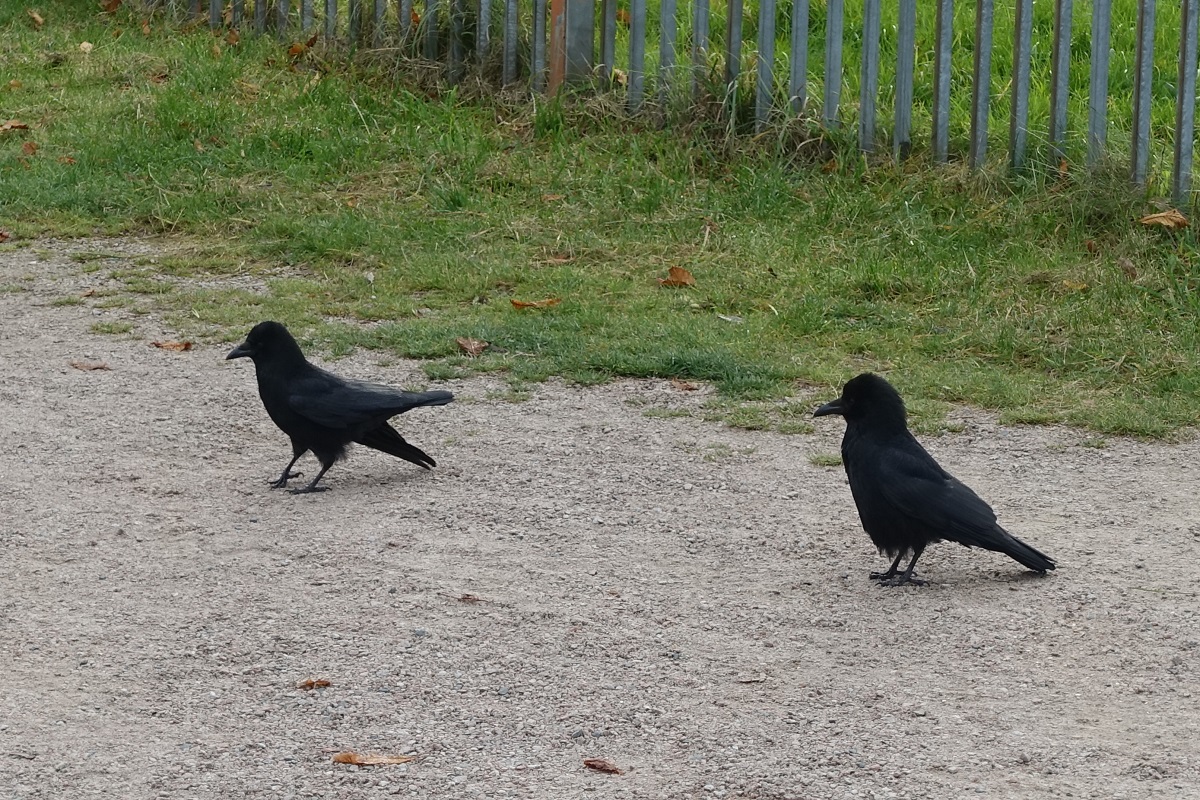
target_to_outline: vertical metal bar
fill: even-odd
[[[659,86],[658,91],[660,104],[665,108],[668,102],[675,64],[677,28],[676,11],[676,0],[661,0],[660,15],[659,72]]]
[[[382,46],[384,37],[384,18],[387,0],[374,0],[371,36],[372,34],[372,46],[378,48]]]
[[[860,74],[859,149],[864,152],[874,151],[876,128],[876,106],[878,90],[880,58],[881,0],[864,0],[863,21],[863,36]]]
[[[760,0],[758,11],[759,16],[757,50],[758,48],[755,111],[755,131],[763,130],[768,120],[771,107],[774,84],[773,70],[774,66],[775,23],[776,9],[775,0]]]
[[[1091,56],[1089,86],[1089,112],[1087,165],[1092,168],[1103,159],[1107,135],[1107,110],[1111,16],[1111,0],[1093,0],[1091,27]]]
[[[337,0],[324,0],[325,4],[324,27],[324,33],[326,38],[331,40],[336,36],[337,13]]]
[[[702,80],[705,74],[707,66],[707,53],[709,46],[709,0],[695,0],[693,14],[692,49],[693,72],[692,87],[693,100],[698,99]]]
[[[414,33],[414,27],[413,19],[414,11],[413,0],[399,0],[398,12],[401,37],[402,41],[408,42]],[[358,0],[351,0],[352,3]]]
[[[199,16],[201,7],[200,0],[189,0],[189,16],[194,18]]]
[[[1182,0],[1181,16],[1180,61],[1179,66],[1172,187],[1172,197],[1177,205],[1184,205],[1190,191],[1193,156],[1196,97],[1198,22],[1200,3],[1196,0]]]
[[[277,35],[281,38],[285,38],[288,34],[290,9],[289,6],[289,0],[276,0],[276,19]]]
[[[1152,76],[1153,72],[1153,50],[1155,23],[1156,0],[1139,0],[1139,7],[1136,40],[1136,54],[1134,82],[1133,125],[1131,170],[1132,181],[1139,186],[1145,186],[1148,171]]]
[[[506,85],[514,83],[517,79],[518,17],[518,7],[517,0],[505,0],[502,82]]]
[[[935,162],[945,163],[948,159],[951,65],[951,49],[953,33],[953,0],[937,0],[934,89],[932,134],[933,156]]]
[[[727,20],[725,46],[725,77],[727,96],[731,103],[736,102],[735,92],[737,78],[739,74],[741,57],[743,17],[743,0],[728,0],[727,7]]]
[[[458,84],[463,79],[466,56],[466,48],[464,40],[464,29],[467,0],[451,0],[450,13],[450,62],[449,77],[452,83]]]
[[[994,9],[993,0],[976,0],[975,39],[971,116],[970,145],[969,162],[971,169],[977,170],[982,167],[986,159],[990,98],[991,61],[994,20]]]
[[[617,12],[617,0],[602,0],[601,19],[601,41],[600,48],[601,52],[602,74],[605,81],[612,81],[615,63],[616,18]]]
[[[209,28],[216,29],[220,28],[222,24],[223,4],[222,0],[209,0]]]
[[[476,58],[481,64],[487,59],[490,37],[491,13],[491,0],[479,0],[476,41]],[[401,20],[402,30],[406,29],[408,24],[407,20]]]
[[[267,0],[255,0],[254,7],[254,29],[256,33],[261,34],[265,31],[266,27],[267,11]]]
[[[244,0],[233,0],[231,7],[231,27],[236,29],[240,27],[242,23],[244,14]]]
[[[642,103],[644,90],[644,70],[647,5],[646,0],[630,0],[629,8],[630,12],[630,46],[627,101],[630,114],[638,111]]]
[[[916,0],[899,0],[897,44],[896,79],[894,107],[894,121],[893,152],[896,159],[907,158],[911,152],[911,135],[914,82],[915,52]]]
[[[1033,0],[1016,0],[1014,33],[1012,95],[1009,136],[1010,164],[1012,171],[1023,169],[1028,143],[1028,120],[1030,89],[1031,47]]]
[[[313,26],[314,19],[313,0],[301,0],[301,26],[303,31],[306,32]],[[241,0],[235,0],[235,5]]]
[[[1055,0],[1055,15],[1051,70],[1051,113],[1049,130],[1050,140],[1057,155],[1062,158],[1061,144],[1065,141],[1066,134],[1069,88],[1070,49],[1072,22],[1073,0]]]
[[[439,43],[439,0],[425,0],[425,9],[424,22],[426,26],[423,53],[424,58],[431,61],[438,59]]]
[[[844,17],[844,0],[828,0],[827,5],[823,108],[823,122],[827,128],[837,127],[837,116],[841,90],[842,70],[842,48]]]
[[[808,19],[808,0],[793,0],[791,23],[790,54],[789,99],[793,112],[800,113],[806,104],[807,97]]]
[[[349,25],[348,34],[352,44],[358,44],[362,34],[362,4],[363,0],[348,0],[349,4]]]
[[[541,92],[546,88],[546,54],[547,38],[546,34],[547,6],[546,0],[534,0],[533,4],[532,57],[532,82],[534,91]],[[570,61],[570,53],[565,53],[565,60]]]

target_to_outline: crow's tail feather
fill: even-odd
[[[1003,548],[997,548],[1030,569],[1039,572],[1054,570],[1056,566],[1054,560],[1033,547],[1010,534]]]
[[[357,440],[358,443],[405,460],[426,469],[436,466],[436,462],[422,450],[407,442],[396,430],[386,423],[384,423],[367,432]],[[443,404],[451,401],[447,399],[438,402],[436,399],[429,404]],[[446,392],[431,392],[426,394],[441,394],[453,398]]]
[[[445,405],[453,401],[454,396],[451,392],[440,390],[433,391],[405,393],[405,399],[408,403],[408,409],[429,406],[438,406]]]

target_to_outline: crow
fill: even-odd
[[[321,470],[305,488],[289,490],[294,494],[323,491],[317,484],[332,464],[344,458],[349,443],[358,443],[406,460],[426,469],[436,465],[434,459],[405,440],[387,421],[392,417],[418,407],[446,405],[454,399],[448,391],[408,392],[381,385],[341,378],[309,363],[295,340],[283,324],[265,320],[254,327],[244,342],[229,353],[225,360],[248,357],[254,362],[260,396],[271,419],[292,440],[293,456],[279,478],[269,484],[274,488],[286,487],[288,480],[301,476],[290,470],[304,453],[311,450],[321,463]]]
[[[992,508],[973,491],[942,469],[907,429],[905,405],[896,390],[882,377],[866,372],[845,383],[841,397],[817,408],[813,416],[842,415],[847,423],[841,449],[843,462],[863,527],[880,551],[895,559],[886,573],[871,573],[870,577],[888,586],[926,583],[913,577],[914,566],[928,544],[945,540],[1004,553],[1039,574],[1056,568],[1055,561],[1008,533],[998,524]],[[906,570],[898,572],[900,561],[911,550],[913,557]]]

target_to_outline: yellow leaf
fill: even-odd
[[[1140,219],[1141,224],[1148,225],[1159,225],[1169,229],[1188,228],[1188,220],[1181,212],[1176,209],[1169,209],[1169,210],[1145,216]]]

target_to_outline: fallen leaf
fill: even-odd
[[[70,366],[80,370],[88,371],[103,370],[110,370],[110,368],[106,362],[93,362],[78,360],[73,360],[69,362]]]
[[[561,298],[554,297],[536,301],[524,301],[513,299],[510,301],[515,309],[541,309],[555,306],[561,303]]]
[[[45,21],[43,17],[36,11],[32,9],[30,9],[26,12],[33,22],[36,29],[40,29],[44,25]]]
[[[329,680],[323,679],[308,679],[298,684],[297,688],[305,690],[313,690],[317,688],[323,688],[328,687],[332,684]]]
[[[240,37],[236,29],[230,29],[225,38],[226,42],[231,46],[239,45]]]
[[[1136,279],[1138,275],[1137,269],[1131,260],[1127,258],[1122,258],[1117,261],[1118,265],[1124,274],[1130,279]]]
[[[480,356],[490,343],[480,340],[463,337],[456,338],[457,346],[465,353],[471,356]]]
[[[682,380],[674,377],[671,381],[674,388],[683,391],[694,391],[698,389],[698,384]]]
[[[319,33],[314,33],[305,43],[306,47],[310,48],[314,46],[318,40],[319,36]]]
[[[142,22],[142,32],[144,36],[149,36],[151,33],[151,29],[148,20]]]
[[[304,43],[296,42],[291,45],[286,54],[294,59],[303,55],[308,48]]]
[[[588,758],[590,759],[583,759],[584,766],[590,769],[611,774],[624,774],[624,771],[618,767],[612,762],[606,759]]]
[[[122,3],[122,0],[104,0],[100,6],[103,11],[107,13],[115,13]]]
[[[16,90],[22,88],[23,84],[19,79],[14,79],[9,81],[8,86],[10,90]]]
[[[676,266],[672,266],[669,270],[667,278],[662,278],[658,279],[659,284],[666,287],[682,287],[695,285],[695,280],[692,274],[686,269]]]
[[[565,195],[559,194],[543,194],[540,199],[544,202],[556,202],[565,199]]]
[[[196,152],[199,153],[203,153],[205,149],[201,142],[198,138],[194,140],[193,145]]]
[[[22,146],[22,150],[25,155],[30,156],[35,155],[39,147],[37,143],[32,141],[25,141]]]
[[[152,341],[151,344],[155,347],[160,349],[176,351],[189,351],[193,349],[193,342],[189,341]]]
[[[1098,253],[1100,249],[1098,243],[1093,239],[1089,239],[1085,241],[1085,248],[1087,252],[1094,255]]]
[[[418,12],[415,9],[411,11],[410,18],[411,25],[414,27],[418,26],[420,24],[421,18]]]
[[[210,53],[213,59],[218,59],[222,56],[222,51],[219,45],[215,43],[211,46]]]
[[[0,243],[8,241],[11,237],[10,232],[4,229],[0,229]]]
[[[0,133],[3,133],[14,130],[28,130],[29,128],[28,124],[16,119],[10,119],[0,124]]]
[[[79,49],[82,53],[86,54],[90,54],[94,48],[94,46],[91,42],[84,41],[79,44]]]
[[[1062,180],[1067,178],[1069,171],[1069,165],[1067,159],[1064,158],[1059,161],[1057,172],[1059,180]]]
[[[631,16],[629,11],[625,9],[618,9],[616,15],[616,21],[626,27],[629,27],[631,23]]]
[[[347,751],[335,754],[332,759],[333,763],[350,764],[361,766],[369,766],[403,764],[417,760],[417,755],[399,755],[361,754]]]
[[[1181,212],[1176,209],[1169,209],[1169,210],[1145,216],[1140,219],[1141,224],[1148,225],[1160,225],[1169,229],[1185,228],[1189,224],[1187,219]]]
[[[90,288],[84,292],[79,296],[82,298],[90,297],[95,295],[97,290],[94,288]]]

